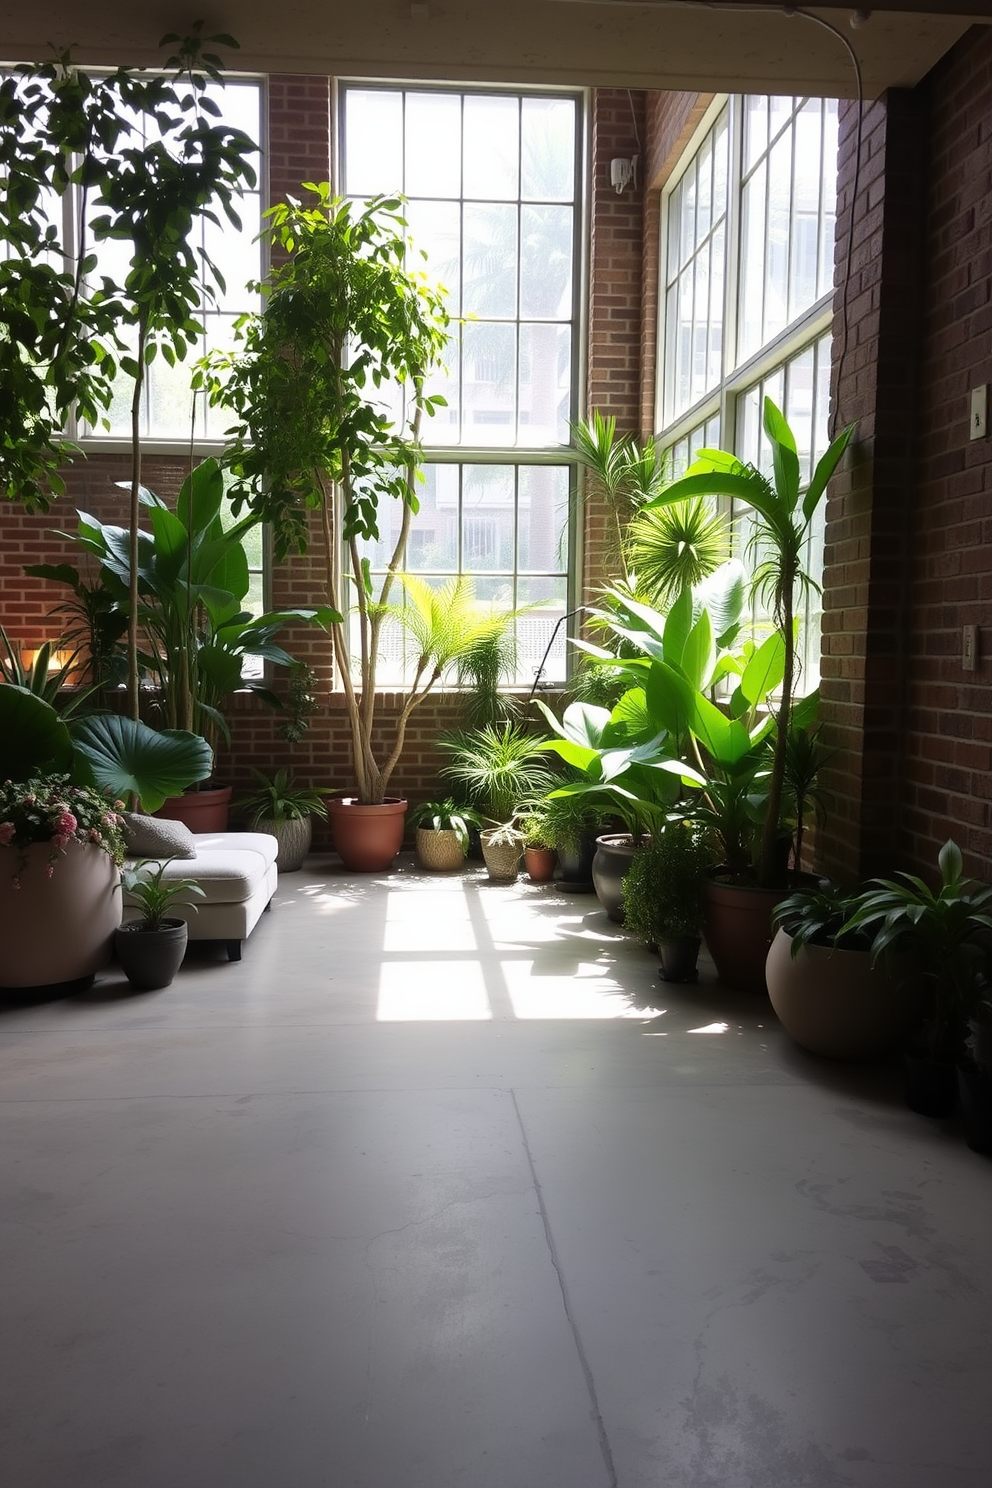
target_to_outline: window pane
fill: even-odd
[[[571,359],[571,325],[539,324],[520,325],[519,396],[519,425],[517,440],[521,445],[541,446],[567,442],[570,409]]]
[[[397,91],[349,89],[345,133],[345,169],[346,189],[350,195],[365,197],[403,190],[403,148],[402,95]]]
[[[521,213],[521,259],[520,314],[529,318],[567,318],[571,312],[573,247],[572,238],[573,214],[571,207],[541,206],[523,206]]]
[[[525,97],[522,102],[522,166],[521,195],[524,200],[573,201],[575,193],[575,152],[576,110],[571,100],[547,98],[543,99]]]
[[[410,196],[458,198],[461,187],[461,102],[457,96],[429,92],[407,94],[406,108],[404,192]]]
[[[481,205],[467,204],[464,209],[464,314],[512,318],[517,314],[518,215],[516,206],[487,203]]]
[[[743,101],[744,123],[744,168],[747,172],[765,152],[768,144],[768,98],[763,95],[745,97]]]
[[[462,436],[471,443],[495,446],[513,444],[515,437],[516,348],[516,328],[512,325],[469,321],[462,328],[463,347],[462,370]]]
[[[789,235],[792,170],[792,135],[787,132],[773,148],[769,157],[769,189],[765,294],[762,345],[780,332],[788,322]]]
[[[493,571],[512,572],[514,564],[515,536],[515,469],[511,466],[472,465],[463,467],[462,506],[462,570],[467,573]]]
[[[412,525],[408,550],[408,567],[414,572],[457,573],[459,566],[458,540],[459,526],[459,470],[457,466],[427,465],[424,471],[425,481],[419,489],[420,511]]]
[[[463,190],[466,197],[511,200],[518,196],[519,170],[519,102],[515,98],[467,95],[464,104],[464,167]]]
[[[410,200],[404,211],[409,227],[416,268],[425,272],[433,284],[442,286],[446,294],[446,305],[452,317],[460,314],[461,272],[461,213],[458,203],[435,200]]]
[[[540,573],[562,573],[567,567],[569,495],[569,471],[562,467],[531,467],[520,468],[518,479],[518,534],[517,567],[519,572]]]
[[[529,607],[517,622],[518,675],[522,685],[532,685],[543,662],[543,668],[539,680],[544,684],[564,682],[566,672],[566,627],[562,622],[567,610],[566,586],[564,578],[521,578],[518,582],[517,599],[519,605]],[[549,644],[551,649],[545,660]]]

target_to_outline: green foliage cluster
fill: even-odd
[[[323,814],[326,809],[325,793],[311,786],[297,785],[287,767],[279,767],[271,777],[253,768],[252,773],[258,782],[258,788],[239,804],[251,825],[256,826],[262,821],[302,820]]]
[[[713,851],[704,829],[690,819],[672,818],[635,851],[630,868],[624,879],[623,898],[625,926],[648,945],[699,936],[702,924],[702,901],[705,872],[713,863]]]
[[[191,901],[195,898],[205,898],[205,890],[193,880],[164,879],[169,859],[163,860],[144,860],[131,868],[125,868],[122,873],[122,887],[141,912],[139,923],[142,930],[152,932],[161,930],[174,909],[181,904],[195,912],[199,907]]]
[[[49,844],[50,851],[47,873],[51,876],[70,841],[85,845],[93,845],[107,852],[119,866],[125,855],[121,801],[111,802],[107,796],[91,787],[74,783],[68,773],[32,774],[19,783],[7,780],[0,784],[0,845],[19,849],[14,872],[15,884],[26,862],[25,848],[33,844]]]

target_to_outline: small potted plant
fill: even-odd
[[[123,888],[130,905],[141,911],[139,917],[120,926],[115,935],[115,946],[120,963],[132,987],[138,990],[156,990],[170,985],[184,958],[188,939],[188,928],[185,919],[169,913],[181,903],[195,913],[197,906],[189,901],[195,897],[205,898],[204,888],[190,880],[162,880],[168,858],[160,861],[146,860],[122,871]]]
[[[483,854],[490,877],[498,881],[513,881],[517,877],[525,839],[517,824],[517,815],[523,803],[547,792],[553,784],[540,740],[519,724],[507,722],[500,726],[489,725],[440,741],[440,746],[452,757],[441,773],[459,784],[490,824],[480,833]]]
[[[854,899],[854,910],[842,928],[844,932],[866,928],[873,934],[872,960],[904,953],[913,958],[923,981],[923,1014],[914,1040],[904,1051],[907,1105],[912,1109],[931,1116],[948,1115],[956,1106],[958,1065],[968,1024],[992,978],[992,954],[988,948],[992,929],[992,886],[964,877],[961,851],[952,840],[946,841],[939,854],[940,886],[936,893],[917,875],[901,873],[894,879],[875,878]]]
[[[419,804],[410,814],[409,821],[416,829],[416,850],[418,859],[423,867],[431,871],[451,871],[461,867],[468,852],[470,827],[481,825],[481,819],[476,811],[448,797],[439,801],[429,801]]]
[[[287,767],[281,767],[270,777],[257,770],[252,771],[259,783],[258,788],[240,804],[249,824],[254,830],[271,834],[277,838],[279,846],[276,862],[279,873],[299,870],[310,847],[312,836],[312,818],[323,814],[325,807],[324,793],[313,787],[296,785]]]
[[[706,870],[712,865],[713,855],[707,836],[697,823],[685,818],[671,818],[635,851],[623,885],[624,925],[647,944],[659,948],[661,978],[669,982],[688,983],[698,980],[697,963],[703,919],[703,894]]]
[[[548,809],[549,803],[545,801],[531,807],[522,815],[520,824],[524,835],[524,867],[532,882],[543,883],[553,881],[557,857],[548,823]]]

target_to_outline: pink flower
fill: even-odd
[[[56,834],[53,839],[53,844],[56,849],[63,852],[67,843],[70,839],[68,834]]]
[[[89,829],[88,837],[90,842],[98,844],[102,842],[102,836],[98,829],[94,827]]]
[[[54,864],[49,863],[46,868],[46,877],[50,879],[53,877],[54,871]]]
[[[14,823],[10,822],[4,822],[0,824],[0,844],[7,845],[12,841],[16,829]]]
[[[57,833],[67,837],[76,831],[78,823],[76,817],[64,807],[58,820],[56,827]]]

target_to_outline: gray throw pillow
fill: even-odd
[[[174,858],[193,859],[197,854],[195,837],[183,823],[163,818],[156,818],[130,812],[124,812],[124,834],[129,856],[137,857]]]

